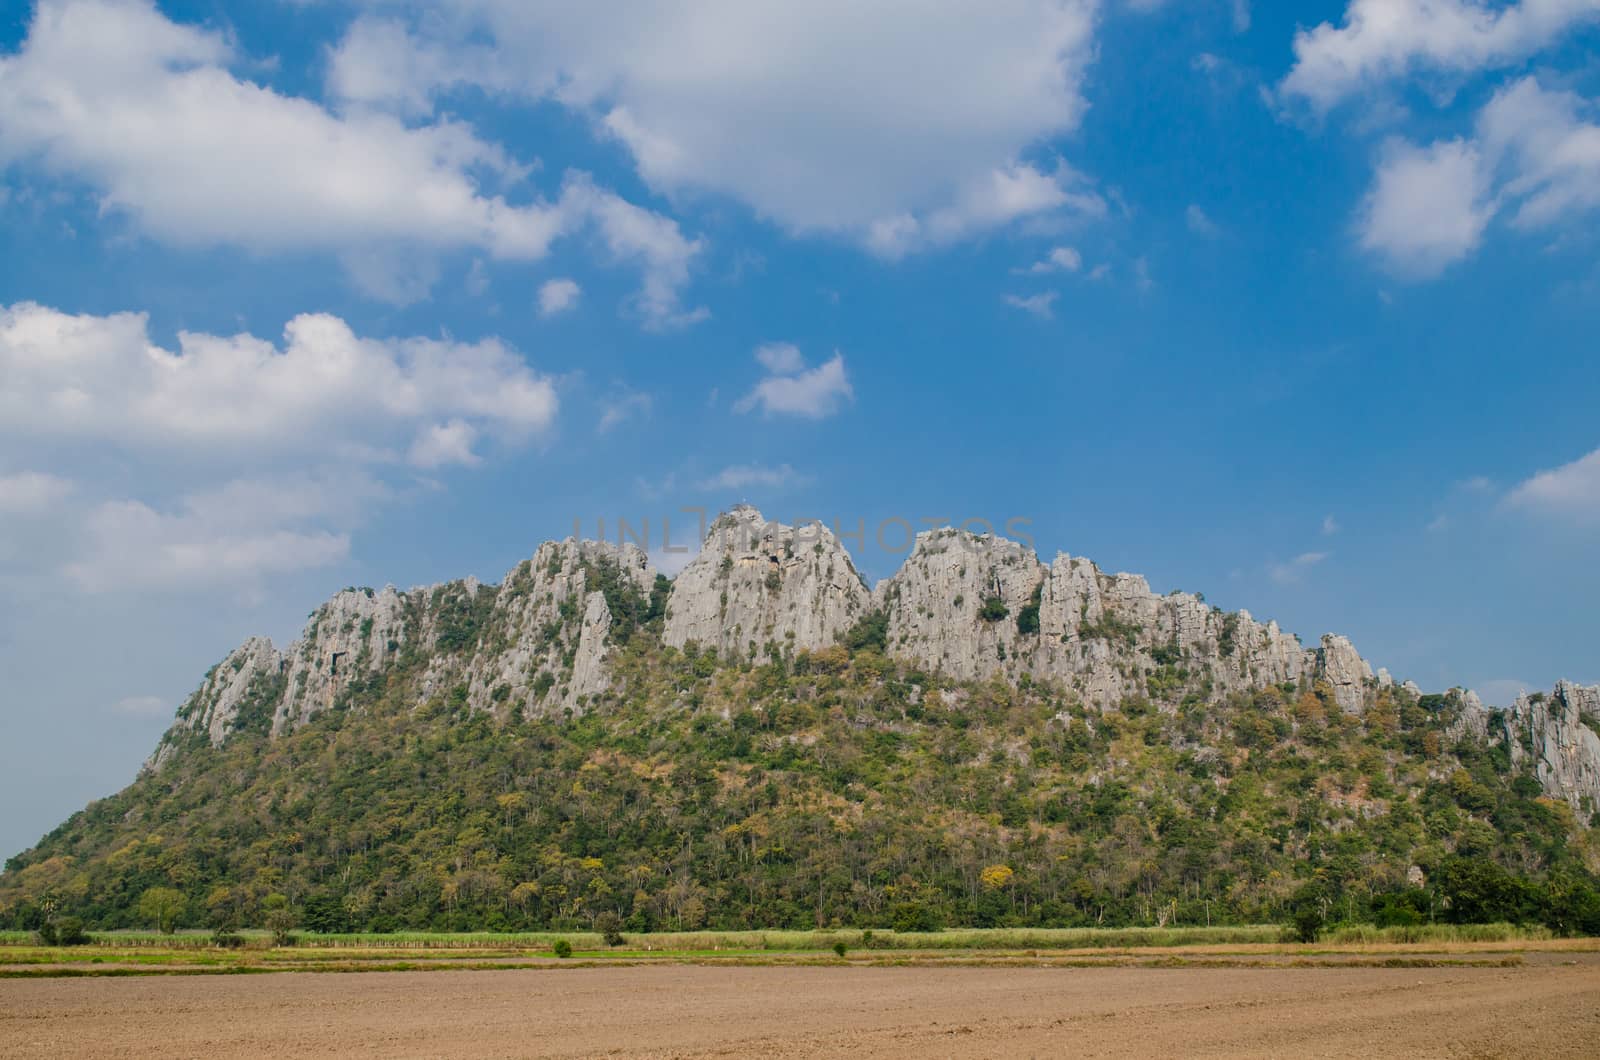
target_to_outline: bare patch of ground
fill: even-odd
[[[1350,968],[731,967],[671,965],[332,975],[299,974],[0,980],[0,1057],[302,1057],[356,1054],[387,1057],[867,1055],[895,1057],[1062,1056],[1240,1056],[1593,1057],[1600,1045],[1600,964],[1589,955],[1550,956],[1513,968]]]

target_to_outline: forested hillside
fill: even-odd
[[[1312,679],[1210,696],[1181,688],[1186,656],[1175,646],[1160,668],[1173,679],[1100,711],[1059,683],[1021,679],[952,680],[890,655],[882,613],[868,613],[834,645],[732,662],[695,646],[665,646],[661,598],[611,589],[630,614],[612,635],[609,686],[576,710],[474,709],[466,680],[429,690],[438,670],[426,652],[400,651],[390,667],[350,679],[328,708],[274,737],[267,714],[250,714],[216,745],[198,731],[123,792],[91,805],[8,865],[0,883],[0,923],[32,928],[48,913],[80,915],[97,928],[145,925],[139,900],[154,887],[176,890],[178,925],[252,925],[285,908],[309,930],[482,929],[591,926],[610,913],[634,931],[699,927],[1179,924],[1274,921],[1309,903],[1330,920],[1541,920],[1562,931],[1600,931],[1593,821],[1563,800],[1545,797],[1529,756],[1518,756],[1499,726],[1468,717],[1461,695],[1421,696],[1397,685],[1377,689],[1364,712],[1342,709],[1330,684]]]

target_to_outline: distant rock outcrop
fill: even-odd
[[[274,735],[292,729],[318,712],[332,706],[339,691],[352,680],[380,673],[391,664],[408,637],[405,616],[409,598],[389,586],[380,591],[346,588],[312,614],[302,636],[283,653],[287,665],[286,690],[272,721]]]
[[[465,668],[469,707],[503,713],[508,709],[581,711],[586,700],[609,687],[608,658],[613,615],[606,599],[606,580],[619,597],[645,598],[652,592],[655,574],[645,553],[636,546],[570,539],[541,545],[531,562],[522,563],[503,581],[483,624],[487,637],[477,643]]]
[[[1589,815],[1600,811],[1600,686],[1585,687],[1564,681],[1557,684],[1552,694],[1522,694],[1505,715],[1506,734],[1514,766],[1530,762],[1547,795],[1567,801],[1575,810]]]
[[[1320,649],[1308,650],[1274,623],[1259,624],[1247,612],[1225,613],[1190,593],[1155,594],[1139,575],[1105,573],[1087,559],[1061,555],[1048,566],[1017,542],[950,529],[920,533],[910,556],[898,572],[879,586],[874,599],[888,614],[888,650],[964,679],[998,674],[1060,680],[1093,706],[1105,707],[1131,695],[1163,699],[1175,687],[1224,693],[1310,679],[1325,679],[1342,709],[1359,712],[1377,683],[1372,670],[1344,637],[1325,636]]]
[[[679,648],[692,642],[731,658],[760,658],[770,644],[785,652],[812,650],[832,644],[870,608],[871,593],[835,534],[819,523],[793,527],[766,521],[758,510],[742,505],[714,520],[699,554],[676,578],[669,602],[664,634],[665,643]]]

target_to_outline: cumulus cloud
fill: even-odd
[[[1002,297],[1005,304],[1031,314],[1041,319],[1053,319],[1053,304],[1058,297],[1058,292],[1050,291],[1027,296],[1007,294]]]
[[[1432,276],[1474,252],[1493,213],[1488,173],[1477,145],[1460,140],[1444,141],[1423,149],[1398,140],[1388,143],[1357,223],[1361,247],[1382,257],[1396,272],[1420,278]]]
[[[674,304],[698,244],[683,237],[674,223],[597,188],[581,173],[568,176],[556,201],[526,195],[519,205],[507,197],[526,180],[528,169],[457,121],[408,126],[395,115],[366,107],[339,113],[236,76],[228,67],[241,61],[223,35],[170,21],[145,0],[41,0],[18,52],[0,59],[0,165],[27,162],[95,189],[104,211],[125,215],[144,233],[182,246],[234,245],[261,252],[320,250],[337,254],[361,288],[386,301],[405,303],[424,296],[438,274],[434,263],[419,254],[476,247],[501,260],[530,261],[544,257],[554,239],[582,230],[597,230],[613,255],[644,268],[643,312],[647,322],[682,312]]]
[[[432,425],[419,434],[410,447],[408,458],[411,463],[420,468],[431,469],[453,464],[470,466],[478,463],[480,459],[472,450],[478,433],[472,425],[457,419],[444,423]]]
[[[764,344],[758,347],[755,353],[756,360],[769,372],[776,375],[794,374],[803,370],[805,366],[803,355],[797,346],[791,343],[776,342]]]
[[[770,373],[732,406],[735,412],[746,413],[759,408],[767,415],[789,415],[815,419],[824,418],[837,412],[843,403],[854,398],[842,355],[836,352],[830,360],[810,370],[805,370],[805,363],[798,350],[776,352],[770,343],[759,348],[755,357]]]
[[[503,447],[528,441],[550,427],[559,407],[554,385],[496,339],[467,344],[433,339],[363,339],[336,317],[308,314],[289,321],[281,346],[252,336],[181,332],[174,351],[152,342],[144,314],[73,315],[30,303],[0,308],[0,448],[50,455],[52,469],[0,475],[0,510],[44,512],[56,532],[29,538],[29,571],[53,563],[83,590],[258,584],[263,577],[339,562],[350,552],[350,531],[397,491],[391,481],[481,462],[480,446],[491,439]],[[116,462],[113,475],[95,475],[109,455]]]
[[[895,259],[925,247],[947,244],[1027,216],[1063,209],[1078,216],[1103,217],[1107,210],[1104,199],[1088,188],[1074,171],[1062,166],[1049,175],[1028,164],[995,170],[963,190],[955,202],[921,217],[908,211],[875,220],[866,227],[865,243],[870,251],[884,258]]]
[[[1600,125],[1583,118],[1592,105],[1570,92],[1547,90],[1529,76],[1498,90],[1478,115],[1475,137],[1439,141],[1425,148],[1394,139],[1383,150],[1374,183],[1357,222],[1362,247],[1383,257],[1397,271],[1426,279],[1476,251],[1491,220],[1505,212],[1513,226],[1525,230],[1550,227],[1575,215],[1600,208]]]
[[[359,20],[333,56],[330,88],[360,106],[424,113],[428,96],[467,84],[529,103],[552,99],[583,115],[630,153],[642,177],[659,192],[698,190],[730,195],[792,232],[844,232],[891,258],[1044,211],[1097,207],[1065,167],[1041,168],[1026,161],[1029,149],[1077,128],[1087,107],[1081,85],[1094,53],[1095,0],[1001,0],[983,5],[914,6],[823,0],[807,4],[729,0],[692,5],[653,0],[642,3],[528,4],[513,0],[449,0],[442,4],[411,4],[412,24]]]
[[[1524,228],[1548,226],[1568,215],[1600,207],[1600,125],[1583,119],[1582,114],[1595,108],[1571,92],[1546,90],[1532,77],[1521,79],[1496,93],[1481,113],[1478,123],[1480,140],[1487,155],[1498,162],[1506,176],[1502,194],[1513,203],[1512,223]]]
[[[1587,524],[1600,522],[1600,448],[1561,467],[1541,471],[1514,487],[1504,501],[1509,506],[1544,515],[1569,519]]]
[[[1294,41],[1295,64],[1280,86],[1283,96],[1303,99],[1322,112],[1361,90],[1415,73],[1462,73],[1512,65],[1546,48],[1574,27],[1600,18],[1600,0],[1528,0],[1494,7],[1476,0],[1350,0],[1341,27],[1326,23],[1298,32]]]
[[[538,293],[538,308],[540,316],[547,317],[553,316],[575,308],[581,296],[581,287],[577,282],[567,278],[550,279],[540,286]]]
[[[225,336],[181,331],[175,352],[151,343],[144,314],[71,315],[30,302],[0,308],[0,435],[173,448],[194,445],[291,452],[388,445],[422,436],[454,421],[470,423],[514,441],[547,428],[559,404],[553,384],[496,339],[470,344],[430,339],[377,340],[358,337],[342,319],[321,313],[297,316],[286,325],[282,347],[247,334]]]

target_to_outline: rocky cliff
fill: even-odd
[[[795,527],[765,520],[758,510],[743,505],[719,517],[710,527],[701,551],[674,581],[663,637],[666,643],[679,648],[693,641],[726,657],[757,659],[772,646],[784,653],[830,646],[870,608],[872,594],[834,533],[819,523]]]
[[[1575,811],[1586,814],[1600,811],[1600,686],[1584,687],[1560,681],[1551,694],[1536,693],[1520,695],[1504,716],[1505,731],[1514,766],[1530,762],[1547,795],[1567,801]]]
[[[1345,637],[1325,636],[1318,649],[1307,649],[1273,623],[1259,624],[1247,612],[1225,613],[1189,593],[1155,594],[1139,575],[1105,573],[1089,560],[1061,554],[1048,566],[1015,541],[938,529],[919,535],[909,559],[874,595],[887,614],[890,651],[960,677],[1007,676],[1061,681],[1094,707],[1106,707],[1132,695],[1171,701],[1174,692],[1208,695],[1307,680],[1325,680],[1345,711],[1360,712],[1379,680]]]
[[[824,526],[769,523],[753,508],[739,507],[715,520],[699,554],[669,587],[636,546],[573,540],[546,543],[495,586],[468,579],[411,591],[346,589],[312,613],[300,639],[281,651],[265,638],[251,638],[215,667],[185,704],[151,762],[156,768],[193,740],[219,745],[235,732],[283,734],[377,683],[395,665],[416,668],[406,692],[420,704],[439,697],[467,710],[506,715],[581,713],[614,688],[613,655],[641,625],[658,621],[665,645],[715,651],[723,660],[756,660],[827,648],[869,617],[884,624],[887,653],[956,679],[1004,678],[1057,684],[1091,709],[1104,710],[1132,698],[1168,709],[1277,685],[1315,689],[1350,715],[1362,713],[1392,683],[1386,670],[1375,671],[1345,637],[1328,634],[1313,647],[1244,611],[1227,613],[1186,592],[1157,595],[1139,575],[1104,572],[1087,559],[1062,554],[1047,564],[1016,541],[946,529],[922,533],[902,568],[871,591],[836,536]],[[1562,683],[1551,695],[1524,696],[1507,712],[1488,710],[1471,693],[1458,694],[1460,730],[1507,745],[1515,763],[1530,763],[1546,792],[1590,813],[1600,805],[1600,690]],[[1417,701],[1422,691],[1409,682],[1393,692]]]
[[[579,711],[610,683],[607,660],[616,640],[612,604],[629,611],[628,620],[635,623],[656,587],[656,573],[636,546],[572,540],[545,543],[494,587],[469,579],[406,591],[357,588],[343,590],[312,613],[300,638],[279,652],[268,638],[252,637],[211,670],[200,687],[179,709],[176,720],[150,762],[158,767],[194,736],[218,746],[236,731],[270,731],[274,736],[293,730],[402,663],[422,665],[415,687],[419,702],[435,696],[462,697],[469,708],[503,715],[510,710],[539,713]]]

